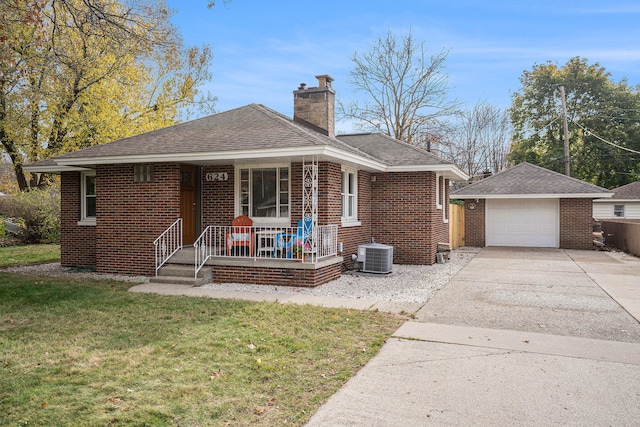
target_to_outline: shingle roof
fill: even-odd
[[[613,188],[614,195],[613,193],[612,199],[627,200],[631,200],[636,199],[640,200],[640,180],[614,189]]]
[[[429,152],[381,133],[364,133],[358,134],[337,135],[336,138],[343,142],[387,163],[392,166],[425,165],[444,165],[452,163],[440,158]]]
[[[510,169],[452,192],[451,197],[456,198],[495,198],[513,196],[519,196],[530,197],[534,196],[553,197],[577,197],[581,196],[588,197],[608,197],[611,191],[547,169],[524,162]]]
[[[180,161],[227,161],[231,159],[292,157],[319,154],[328,158],[338,158],[345,162],[386,171],[421,170],[435,171],[451,179],[466,179],[466,175],[455,165],[421,149],[381,134],[342,135],[336,138],[325,135],[260,104],[251,104],[246,106],[153,131],[59,156],[53,159],[54,167],[48,163],[36,162],[26,166],[33,171],[53,172],[76,167],[85,167],[103,163],[161,161],[176,159]]]
[[[274,148],[303,147],[317,145],[329,145],[361,155],[367,155],[339,141],[308,129],[285,116],[260,104],[251,104],[246,106],[153,131],[59,156],[57,159],[141,155],[155,155],[220,151],[251,150]]]

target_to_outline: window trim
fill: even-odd
[[[625,205],[623,204],[614,204],[613,209],[613,217],[616,218],[625,218]],[[617,206],[622,208],[618,211],[620,211],[621,215],[616,215]]]
[[[236,217],[242,215],[241,194],[241,169],[249,169],[249,178],[251,181],[251,171],[257,169],[277,168],[277,178],[276,176],[277,187],[276,192],[278,193],[276,198],[277,204],[276,213],[280,213],[279,197],[280,189],[279,168],[288,168],[288,181],[289,209],[289,215],[286,217],[256,217],[249,215],[253,221],[255,226],[289,226],[291,222],[291,213],[292,209],[291,200],[291,188],[292,168],[290,163],[270,163],[266,164],[259,163],[255,164],[244,164],[235,166],[234,177],[234,209]],[[249,214],[251,214],[252,201],[250,191],[249,196]]]
[[[343,166],[341,169],[341,184],[340,188],[341,192],[341,222],[343,227],[360,226],[361,224],[358,218],[358,171],[354,169],[348,168]],[[346,212],[345,207],[345,196],[348,198],[353,196],[354,202],[354,206],[353,204],[354,211],[353,215],[344,217],[342,212]],[[353,174],[353,179],[355,184],[353,193],[348,193],[347,185],[344,179],[344,174]]]
[[[447,199],[447,179],[443,176],[441,176],[442,180],[442,188],[441,190],[442,194],[441,199],[442,197],[442,202],[443,222],[445,224],[449,222],[449,202]]]
[[[135,164],[134,167],[134,183],[146,183],[153,182],[154,178],[154,164]]]
[[[87,171],[80,174],[80,190],[81,194],[80,201],[80,215],[81,213],[80,221],[78,221],[78,225],[85,226],[96,226],[96,217],[87,217],[86,212],[86,177],[92,176],[95,178],[96,174],[95,170],[91,171]],[[98,194],[92,196],[97,199],[97,195]],[[95,192],[97,193],[97,187]]]

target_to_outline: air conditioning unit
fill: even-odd
[[[369,243],[358,246],[358,253],[357,260],[360,264],[360,270],[364,272],[377,273],[392,273],[393,255],[393,247],[387,245],[376,243]]]

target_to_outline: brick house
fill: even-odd
[[[457,190],[451,194],[451,198],[465,200],[465,245],[478,247],[495,246],[547,247],[571,249],[591,249],[593,245],[593,230],[592,203],[593,199],[611,197],[612,191],[524,162],[510,169]]]
[[[458,167],[425,151],[381,134],[334,135],[334,92],[330,75],[317,76],[319,86],[307,88],[304,84],[294,91],[294,115],[293,120],[262,105],[253,104],[155,131],[74,152],[26,166],[31,172],[53,172],[61,174],[61,264],[94,268],[97,272],[153,276],[163,271],[158,264],[175,262],[190,247],[187,263],[191,263],[191,271],[208,268],[213,281],[313,286],[332,280],[352,265],[358,245],[374,241],[394,246],[394,264],[434,264],[438,242],[448,242],[448,181],[468,178]],[[281,245],[291,236],[301,234],[297,224],[304,217],[312,221],[305,245],[306,257]],[[242,234],[230,227],[233,219],[242,215],[250,217],[253,225]],[[238,254],[235,239],[240,234],[251,243]]]

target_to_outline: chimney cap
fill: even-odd
[[[330,90],[332,87],[331,83],[334,81],[334,78],[327,74],[323,74],[325,75],[320,75],[316,76],[316,79],[318,79],[318,83],[320,88],[328,87]]]

